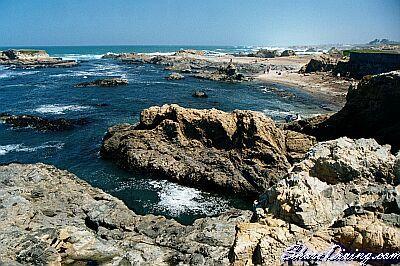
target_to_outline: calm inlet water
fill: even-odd
[[[135,46],[105,47],[37,47],[47,50],[50,54],[66,58],[74,58],[80,61],[80,65],[74,68],[56,69],[34,69],[30,70],[10,69],[0,66],[0,112],[15,114],[30,114],[52,118],[89,118],[91,123],[70,131],[58,132],[38,132],[31,129],[13,129],[4,124],[0,124],[0,164],[15,161],[26,163],[44,162],[72,172],[81,178],[123,200],[131,209],[140,214],[153,213],[172,217],[183,223],[189,223],[199,217],[218,214],[229,206],[248,208],[249,204],[238,199],[206,193],[199,190],[178,185],[165,180],[150,179],[120,170],[110,162],[100,159],[99,152],[102,138],[108,127],[120,123],[134,123],[138,121],[141,110],[157,104],[176,103],[184,107],[203,108],[216,108],[227,111],[238,109],[246,109],[262,111],[276,119],[281,119],[290,113],[300,113],[310,115],[325,112],[318,107],[322,103],[291,88],[278,85],[271,85],[252,83],[230,84],[207,81],[190,78],[180,81],[168,81],[164,78],[168,73],[161,66],[149,65],[132,65],[122,64],[116,61],[99,59],[101,55],[107,52],[171,52],[183,47],[163,46]],[[129,80],[129,86],[111,88],[74,88],[74,84],[103,77],[123,77]],[[247,49],[242,47],[189,47],[212,51],[216,53],[241,51]],[[205,90],[210,97],[206,99],[193,98],[192,93],[196,90]],[[275,90],[293,92],[297,97],[286,98]]]

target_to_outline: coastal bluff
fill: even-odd
[[[397,151],[400,147],[400,72],[400,70],[372,76],[366,76],[356,85],[350,87],[346,98],[346,102],[343,108],[336,113],[330,116],[326,116],[322,119],[313,118],[295,122],[285,126],[284,128],[315,136],[319,140],[327,140],[345,136],[353,138],[373,138],[382,144],[389,144]]]

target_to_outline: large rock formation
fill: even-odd
[[[291,49],[287,50],[284,50],[281,54],[280,56],[282,57],[291,56],[295,56],[296,54],[294,50],[290,50]]]
[[[117,78],[105,78],[103,79],[98,79],[93,81],[80,83],[75,85],[75,87],[91,87],[95,86],[102,87],[114,87],[119,86],[128,85],[129,83],[127,79]]]
[[[21,68],[33,68],[56,67],[69,67],[77,65],[77,62],[73,60],[63,60],[59,58],[51,57],[48,55],[46,51],[42,50],[19,50],[12,49],[4,51],[0,51],[0,65],[8,65]]]
[[[400,69],[400,53],[398,52],[387,50],[367,50],[353,50],[349,52],[349,61],[344,61],[338,62],[337,66],[334,69],[334,74],[339,74],[342,76],[353,77],[351,78],[361,79],[365,76],[370,75],[374,75],[392,71]]]
[[[280,177],[286,173],[290,165],[289,160],[297,158],[315,143],[313,138],[302,134],[286,132],[277,128],[271,119],[258,112],[236,110],[231,113],[223,112],[215,109],[207,110],[185,109],[177,105],[165,105],[161,107],[152,107],[143,111],[138,125],[120,125],[110,128],[104,139],[101,151],[102,157],[113,159],[124,168],[137,171],[141,171],[156,177],[164,177],[177,182],[207,189],[241,194],[247,196],[254,196],[263,192]]]
[[[32,128],[41,131],[61,131],[73,129],[76,126],[87,125],[90,121],[86,118],[74,119],[67,119],[63,118],[53,119],[45,118],[37,116],[29,115],[12,115],[4,113],[0,115],[0,121],[15,128]]]
[[[39,164],[27,165],[12,164],[0,166],[0,265],[175,265],[179,264],[190,265],[228,265],[228,251],[234,240],[236,223],[250,221],[251,211],[230,210],[218,217],[199,219],[191,226],[185,226],[161,216],[148,215],[144,216],[137,215],[126,207],[123,202],[89,185],[72,174],[49,165]]]
[[[276,50],[261,49],[253,53],[248,54],[249,57],[269,58],[273,58],[278,56],[280,55],[278,51]]]
[[[372,139],[365,139],[353,140],[345,138],[319,143],[308,152],[306,158],[294,166],[287,176],[269,189],[261,198],[256,209],[257,222],[238,224],[235,241],[230,258],[235,265],[250,265],[254,264],[273,265],[278,264],[281,260],[282,252],[293,244],[304,244],[311,250],[326,251],[334,244],[341,244],[346,250],[368,252],[400,252],[400,178],[395,169],[397,159],[390,152],[390,146],[381,146]],[[397,263],[400,259],[400,253],[397,258]]]
[[[304,73],[321,72],[325,72],[332,71],[334,68],[336,64],[331,58],[327,57],[322,57],[318,58],[312,58],[307,65],[306,65],[300,69],[300,73]]]
[[[394,150],[400,149],[400,70],[373,76],[368,76],[362,79],[357,86],[350,87],[346,98],[346,104],[340,111],[325,120],[310,127],[303,123],[304,127],[300,132],[316,136],[320,140],[325,140],[332,139],[343,136],[347,136],[353,138],[375,138],[380,144],[391,144]],[[295,123],[286,127],[293,130],[299,130],[299,123]]]

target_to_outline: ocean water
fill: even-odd
[[[252,48],[240,47],[205,47],[155,46],[87,46],[85,47],[27,47],[47,50],[50,55],[78,59],[81,65],[71,68],[58,68],[23,70],[0,66],[0,113],[23,114],[31,114],[51,118],[87,118],[92,122],[69,131],[59,132],[38,132],[28,128],[14,129],[4,124],[0,124],[0,163],[17,162],[29,163],[42,162],[51,164],[74,173],[91,184],[123,200],[129,208],[140,214],[152,213],[168,216],[186,224],[199,217],[216,215],[230,206],[241,208],[250,208],[251,204],[234,197],[216,195],[180,185],[164,180],[152,179],[123,171],[110,162],[98,157],[102,139],[108,127],[121,123],[137,123],[141,109],[156,105],[175,103],[185,107],[200,108],[216,108],[226,111],[237,109],[249,109],[263,112],[277,120],[282,120],[287,114],[300,113],[307,116],[326,112],[319,107],[323,103],[293,88],[275,84],[248,83],[232,84],[187,78],[179,81],[168,81],[164,78],[168,73],[162,66],[150,65],[130,65],[111,60],[100,59],[101,55],[110,52],[168,53],[181,49],[193,48],[205,50],[211,53],[239,52]],[[102,77],[122,77],[129,80],[129,85],[115,88],[75,88],[74,84]],[[192,93],[196,90],[205,90],[210,98],[202,99],[193,98]],[[277,92],[292,92],[296,97],[286,97],[284,93]]]

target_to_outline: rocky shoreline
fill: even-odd
[[[218,216],[198,219],[191,225],[184,225],[162,216],[136,214],[120,200],[90,185],[73,174],[49,165],[11,163],[0,167],[0,265],[267,265],[296,264],[281,260],[282,252],[293,244],[305,244],[310,250],[323,251],[337,244],[349,251],[400,253],[400,140],[399,108],[400,70],[366,77],[350,88],[344,106],[338,113],[278,125],[263,113],[241,110],[226,112],[214,109],[203,110],[186,108],[173,104],[151,107],[143,110],[138,125],[122,124],[111,127],[104,137],[100,152],[102,157],[113,161],[124,169],[141,172],[153,178],[164,178],[189,186],[255,200],[253,210],[228,209]],[[125,63],[146,63],[163,65],[168,71],[175,71],[166,79],[177,80],[183,78],[180,73],[194,77],[229,82],[249,80],[264,67],[265,61],[254,61],[251,69],[232,60],[206,61],[200,51],[184,50],[169,57],[132,54],[109,54],[104,57],[119,60]],[[1,114],[0,120],[14,127],[32,127],[38,130],[65,130],[88,122],[84,120],[47,119],[35,116]],[[40,52],[27,55],[24,51],[18,58],[7,64],[42,67],[47,54]],[[125,85],[125,80],[107,79],[84,83],[79,86],[104,86]],[[270,53],[265,51],[259,56],[269,57]],[[206,97],[199,92],[195,97]],[[59,66],[56,58],[53,67]],[[393,263],[399,263],[400,256]]]
[[[300,242],[315,250],[326,250],[337,242],[350,251],[361,250],[365,252],[400,252],[400,184],[400,153],[396,157],[390,153],[390,146],[381,146],[372,139],[351,140],[345,137],[320,143],[310,149],[303,160],[295,164],[283,178],[264,193],[256,204],[254,211],[230,210],[218,216],[199,219],[192,225],[186,226],[160,216],[149,215],[141,216],[128,209],[121,201],[93,187],[69,173],[48,165],[40,164],[29,165],[13,164],[0,166],[1,223],[0,248],[1,263],[16,265],[59,265],[70,264],[127,265],[148,263],[160,265],[270,265],[281,264],[281,253],[291,245]]]
[[[0,51],[0,65],[5,65],[18,68],[26,68],[30,69],[34,68],[61,67],[73,67],[79,64],[74,60],[64,60],[60,58],[52,57],[49,56],[46,51],[42,50],[22,50],[10,49],[12,50]]]

